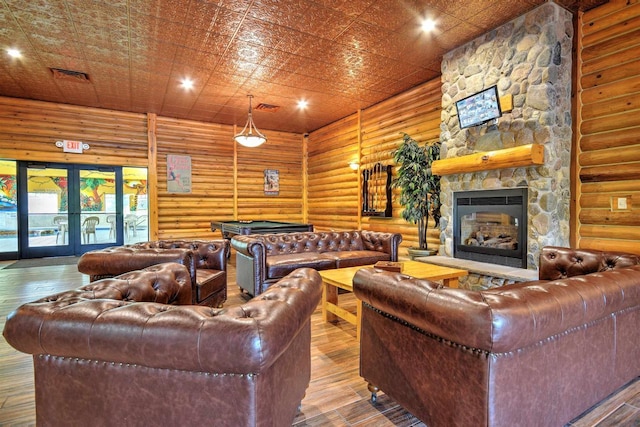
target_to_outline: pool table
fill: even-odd
[[[220,230],[224,239],[230,239],[235,235],[261,234],[278,233],[283,233],[305,231],[313,231],[313,224],[307,224],[295,223],[261,220],[254,221],[211,221],[211,231]]]

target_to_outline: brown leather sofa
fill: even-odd
[[[111,277],[130,271],[138,270],[154,264],[169,262],[177,262],[187,266],[191,274],[193,287],[192,298],[193,304],[221,307],[227,298],[227,260],[230,246],[226,240],[215,240],[211,241],[197,240],[160,240],[113,247],[88,252],[82,255],[78,262],[78,271],[90,275],[90,281]]]
[[[354,277],[354,293],[363,303],[360,349],[360,375],[367,380],[375,401],[375,391],[381,390],[430,427],[451,426],[558,426],[564,425],[619,388],[640,375],[640,261],[636,255],[552,247],[546,247],[541,252],[539,280],[515,284],[483,291],[444,288],[436,283],[370,268],[360,270]]]
[[[240,288],[251,295],[258,295],[266,290],[270,285],[297,268],[306,267],[322,270],[373,264],[379,261],[398,261],[398,248],[402,240],[401,234],[370,231],[301,232],[245,235],[234,236],[230,243],[236,251],[236,281]]]
[[[310,379],[310,317],[318,304],[321,294],[321,278],[315,270],[307,269],[297,270],[270,287],[267,292],[239,306],[221,309],[192,305],[171,305],[191,302],[190,274],[182,264],[170,263],[152,266],[141,272],[130,272],[116,278],[97,281],[77,290],[65,292],[21,306],[8,317],[3,333],[8,343],[18,350],[33,355],[35,376],[36,415],[37,425],[58,426],[110,425],[115,426],[291,426]]]

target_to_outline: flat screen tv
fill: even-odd
[[[455,102],[461,129],[467,128],[483,124],[495,119],[501,117],[502,113],[500,106],[497,88],[495,85]]]

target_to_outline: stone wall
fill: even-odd
[[[554,3],[548,2],[526,14],[445,55],[442,64],[442,121],[441,126],[442,158],[451,158],[478,152],[490,151],[533,143],[544,144],[545,165],[442,176],[442,210],[440,255],[453,256],[453,238],[452,207],[453,192],[462,191],[522,187],[529,187],[527,264],[529,269],[537,269],[539,249],[547,245],[569,246],[570,161],[572,133],[571,126],[571,73],[573,26],[571,13]],[[496,84],[500,96],[512,94],[513,98],[513,110],[503,114],[496,124],[460,129],[455,106],[455,101]],[[491,278],[486,279],[491,287]]]

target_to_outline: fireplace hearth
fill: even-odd
[[[459,258],[520,268],[526,268],[527,264],[526,254],[527,242],[527,211],[528,193],[527,188],[454,192],[454,230],[454,257]]]

